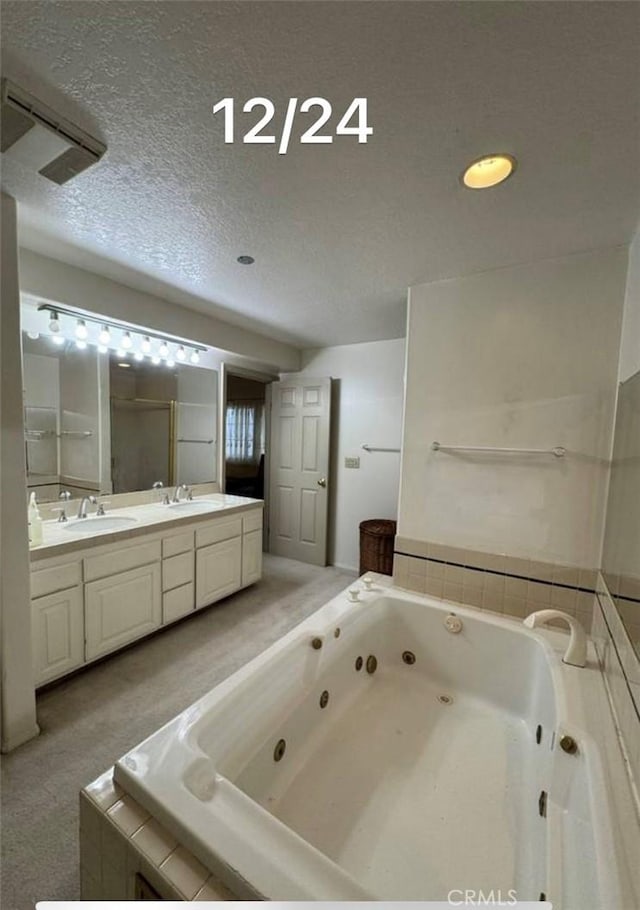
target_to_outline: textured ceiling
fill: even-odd
[[[637,3],[279,2],[34,2],[2,3],[3,73],[108,144],[104,161],[61,188],[9,161],[3,161],[3,187],[19,200],[23,245],[197,309],[216,313],[280,339],[311,347],[403,335],[405,290],[408,285],[627,241],[638,222],[639,8]],[[213,102],[230,95],[241,103],[258,94],[274,100],[280,126],[288,97],[326,96],[340,113],[354,96],[367,96],[374,133],[366,145],[342,136],[331,145],[292,145],[285,157],[268,145],[223,144],[221,120],[210,115]],[[457,176],[470,158],[495,150],[512,152],[520,159],[517,174],[501,187],[481,193],[462,189]],[[241,252],[256,257],[252,268],[235,263]],[[294,126],[294,139],[313,117],[301,115]]]

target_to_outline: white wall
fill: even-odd
[[[0,727],[2,751],[9,751],[38,733],[35,710],[35,697],[32,671],[30,601],[23,407],[21,391],[23,385],[22,378],[16,216],[16,204],[14,198],[1,194],[0,321],[0,556],[0,704],[1,708]]]
[[[625,247],[536,263],[410,288],[409,300],[407,387],[400,507],[399,533],[407,537],[562,564],[594,567],[599,564],[612,429],[627,256]],[[448,444],[545,448],[561,444],[569,450],[565,459],[510,456],[463,456],[431,452],[433,440]]]
[[[385,341],[349,345],[302,352],[303,372],[310,376],[330,376],[335,380],[332,401],[332,464],[329,535],[329,560],[332,564],[357,569],[359,562],[359,522],[369,518],[397,518],[397,509],[400,455],[395,453],[367,453],[360,448],[364,443],[384,447],[400,447],[401,435],[405,349],[404,338]],[[344,456],[360,456],[360,469],[344,468]]]
[[[619,378],[621,383],[640,370],[640,232],[638,232],[631,244],[629,250],[629,263],[626,286],[620,359]]]
[[[126,321],[150,330],[188,339],[251,359],[260,366],[294,370],[299,366],[300,355],[296,348],[162,299],[130,288],[109,279],[46,257],[29,250],[20,249],[21,291],[47,301],[78,308],[110,318]]]

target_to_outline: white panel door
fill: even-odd
[[[270,507],[269,538],[270,552],[317,565],[326,565],[327,551],[328,478],[330,433],[331,381],[327,378],[315,379],[293,373],[285,379],[272,383],[271,446],[270,461]]]
[[[84,625],[82,588],[77,586],[66,590],[38,598],[32,601],[32,638],[35,685],[39,686],[66,673],[84,664]]]
[[[159,562],[116,574],[85,585],[86,656],[87,660],[109,652],[160,627],[162,620],[161,570]]]
[[[240,536],[196,550],[196,609],[206,606],[240,589],[242,577],[242,538]]]

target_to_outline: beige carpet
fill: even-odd
[[[333,568],[320,568],[266,555],[263,580],[257,585],[233,596],[46,691],[38,697],[38,717],[42,732],[38,738],[3,758],[1,818],[2,858],[0,904],[3,910],[33,910],[36,900],[79,900],[78,849],[78,794],[81,788],[110,766],[117,758],[288,631],[346,586],[352,576]]]

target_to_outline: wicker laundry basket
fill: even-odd
[[[391,576],[393,572],[393,561],[394,541],[397,524],[395,520],[381,519],[371,519],[360,522],[360,575],[369,572],[375,572]]]

